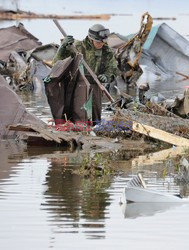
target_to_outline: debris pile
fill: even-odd
[[[0,74],[8,81],[9,85],[11,85],[16,89],[21,89],[25,88],[35,90],[39,88],[41,89],[43,85],[41,80],[48,74],[50,69],[46,62],[51,61],[53,57],[56,52],[58,46],[54,44],[50,44],[43,46],[39,40],[26,30],[23,24],[19,23],[17,27],[15,26],[0,29]]]
[[[186,85],[189,78],[189,50],[188,52],[189,42],[164,23],[158,26],[152,27],[152,18],[147,12],[142,16],[141,28],[137,34],[126,37],[115,33],[110,35],[108,42],[114,51],[116,56],[121,74],[113,84],[109,90],[117,88],[116,101],[112,98],[112,102],[108,108],[112,113],[111,117],[104,119],[108,122],[118,122],[112,126],[112,130],[127,131],[128,138],[134,132],[174,145],[183,146],[189,146],[189,123],[188,119],[189,111],[189,90]],[[47,136],[47,126],[33,115],[27,112],[14,90],[22,90],[37,91],[46,93],[52,113],[53,119],[61,119],[67,115],[72,118],[71,122],[74,123],[79,120],[83,122],[89,119],[87,112],[82,104],[89,98],[88,93],[89,84],[84,77],[80,66],[82,60],[80,56],[59,61],[57,65],[62,69],[59,71],[57,67],[52,69],[51,63],[59,45],[53,44],[42,45],[39,40],[27,31],[21,23],[17,27],[13,26],[6,28],[0,29],[0,84],[1,92],[0,133],[1,137],[25,131],[27,135],[27,139],[28,143],[39,144],[45,145],[44,140],[49,145],[55,144],[62,145],[73,145],[70,147],[82,146],[81,140],[78,141],[74,136],[70,137],[61,131],[56,131],[56,135],[49,132]],[[48,76],[54,77],[52,85],[44,84],[43,79]],[[93,132],[103,126],[104,129],[101,135],[105,135],[108,129],[106,125],[99,124],[95,127]],[[67,100],[64,104],[64,91],[66,85],[67,90],[66,94]],[[60,83],[66,81],[64,88],[60,89]],[[74,79],[70,78],[70,73],[76,77]],[[72,113],[69,107],[75,107]],[[135,95],[131,94],[133,89],[135,89]],[[173,92],[173,81],[176,84]],[[126,127],[121,122],[127,122]],[[8,131],[6,126],[11,124]],[[143,22],[147,16],[147,22]],[[63,108],[67,110],[67,112],[63,112]],[[91,132],[91,128],[86,134]]]

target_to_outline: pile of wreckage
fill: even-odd
[[[108,117],[107,122],[103,125],[104,131],[110,129],[110,124],[113,131],[133,131],[174,145],[185,146],[189,146],[189,123],[188,119],[189,111],[189,90],[187,85],[189,64],[189,42],[165,23],[152,28],[152,20],[149,14],[145,13],[142,18],[141,27],[137,34],[126,37],[116,33],[112,33],[108,39],[108,43],[115,53],[121,73],[121,76],[116,79],[110,89],[110,93],[117,89],[116,96],[116,102],[112,97],[111,104],[107,108],[113,111],[112,116]],[[78,87],[84,80],[80,71],[79,84],[73,86],[69,85],[70,91],[74,89],[74,93],[69,100],[65,100],[69,103],[73,102],[72,108],[76,114],[74,121],[70,119],[70,110],[65,110],[66,104],[59,103],[65,101],[63,97],[64,89],[62,88],[58,94],[57,91],[51,92],[53,88],[56,89],[56,83],[47,89],[43,82],[44,78],[53,72],[55,78],[60,77],[65,77],[69,70],[74,73],[74,66],[70,70],[70,65],[78,65],[77,63],[73,63],[68,59],[62,63],[64,70],[61,72],[53,71],[51,62],[58,48],[57,44],[51,44],[43,45],[39,40],[26,30],[23,24],[19,23],[19,25],[0,29],[0,138],[16,136],[22,134],[26,138],[29,143],[33,145],[37,144],[46,145],[59,145],[76,147],[83,144],[81,140],[81,136],[73,132],[67,133],[67,131],[56,131],[47,127],[47,125],[34,115],[27,111],[16,92],[24,90],[35,92],[41,92],[44,96],[47,95],[53,118],[58,119],[66,118],[66,122],[85,121],[90,119],[87,111],[83,109],[84,101],[89,97],[88,92],[82,95],[82,99],[76,99],[80,94],[82,89]],[[135,95],[131,95],[130,89],[136,89]],[[53,110],[55,105],[59,105],[57,111]],[[136,92],[139,93],[139,102],[136,97]],[[89,86],[84,82],[86,90]],[[95,130],[96,129],[91,127],[88,131]],[[148,21],[143,22],[147,15]],[[79,112],[79,119],[76,118]]]

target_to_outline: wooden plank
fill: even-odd
[[[138,123],[134,121],[133,120],[133,125],[132,130],[141,134],[143,134],[150,137],[166,142],[172,144],[172,145],[181,146],[189,147],[189,139],[184,138],[167,132],[150,126]]]
[[[32,129],[34,129],[34,130],[42,135],[43,135],[50,138],[51,139],[52,139],[58,143],[61,143],[61,139],[58,138],[53,132],[54,131],[49,131],[48,129],[42,128],[35,125],[32,125]]]
[[[36,132],[29,132],[24,134],[26,135],[25,136],[29,138],[29,137],[38,138],[36,139],[41,138],[42,138],[48,141],[55,141],[51,138],[48,138],[50,137],[43,135],[45,134],[40,134]]]
[[[187,119],[171,117],[156,115],[152,114],[148,114],[144,112],[142,112],[130,110],[124,109],[126,110],[118,110],[113,117],[106,118],[105,121],[112,121],[110,120],[116,121],[120,128],[122,128],[122,124],[126,123],[126,124],[130,125],[133,121],[139,122],[139,123],[154,127],[155,128],[168,132],[172,134],[176,134],[179,136],[189,139],[189,120]]]
[[[53,131],[49,131],[46,129],[38,132],[40,132],[40,134],[41,134],[48,137],[58,143],[61,143],[62,141],[63,140],[59,138]]]
[[[62,140],[54,133],[52,132],[54,131],[48,131],[50,130],[43,128],[45,127],[40,127],[34,124],[30,125],[26,125],[19,124],[15,125],[11,125],[7,128],[10,130],[24,131],[33,132],[38,132],[41,136],[42,137],[46,139],[47,140],[53,140],[58,143],[61,143]]]
[[[35,130],[31,129],[31,126],[27,125],[17,124],[15,125],[10,125],[8,126],[8,130],[21,131],[21,132],[24,131],[31,131],[31,132]]]
[[[47,141],[53,141],[56,143],[61,144],[65,144],[65,143],[69,144],[73,144],[73,142],[76,146],[78,143],[78,137],[79,139],[79,143],[82,144],[83,144],[78,135],[76,136],[75,134],[71,135],[70,133],[67,133],[49,130],[48,128],[40,127],[34,124],[22,125],[23,124],[19,124],[15,125],[9,125],[8,128],[10,130],[20,131],[26,133],[24,135],[28,137],[28,141],[30,141],[32,137],[32,141],[34,144],[35,139],[33,138],[36,138],[36,145],[38,144],[37,139],[42,138],[46,140]]]
[[[77,141],[73,138],[72,139],[68,141],[62,140],[61,143],[58,143],[54,140],[50,138],[45,136],[44,134],[42,135],[36,132],[27,132],[24,136],[24,140],[26,141],[28,146],[36,146],[49,147],[53,147],[58,146],[62,148],[62,147],[67,148],[72,151],[72,150],[76,150],[75,149],[78,145]]]

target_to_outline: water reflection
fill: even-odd
[[[6,141],[0,143],[0,157],[3,160],[0,169],[0,244],[2,249],[47,249],[51,248],[58,249],[89,249],[87,248],[95,249],[99,246],[99,249],[125,249],[125,245],[129,245],[133,249],[138,249],[140,245],[145,244],[142,249],[160,248],[162,236],[164,241],[173,243],[167,249],[177,249],[173,247],[175,243],[179,249],[184,248],[188,245],[187,230],[188,206],[182,206],[170,208],[160,207],[153,208],[153,203],[146,207],[140,204],[137,208],[137,204],[129,204],[123,212],[126,218],[136,218],[134,219],[124,219],[119,204],[119,198],[124,187],[128,179],[135,175],[136,171],[143,170],[145,181],[155,189],[167,189],[167,183],[174,179],[168,177],[163,179],[159,177],[162,169],[162,165],[157,169],[157,165],[133,168],[127,164],[128,160],[123,160],[117,164],[115,159],[114,164],[124,172],[121,176],[107,177],[98,179],[86,179],[73,173],[78,167],[82,159],[82,155],[78,152],[72,153],[52,150],[32,149],[26,151],[14,142],[13,144]],[[178,241],[175,236],[178,231],[182,235]],[[175,183],[171,182],[170,188],[175,191]],[[147,244],[150,239],[151,245]],[[118,234],[120,241],[117,241]],[[90,243],[93,238],[93,244]]]
[[[26,154],[25,149],[26,149],[25,145],[21,142],[17,142],[10,140],[5,140],[7,141],[0,140],[0,182],[9,178],[10,175],[13,167],[22,160],[25,154]]]
[[[46,181],[47,189],[44,194],[46,203],[42,204],[42,209],[46,209],[50,216],[48,219],[54,226],[57,226],[56,231],[61,232],[73,233],[79,232],[82,227],[83,231],[88,237],[97,238],[101,238],[105,237],[105,221],[108,217],[107,207],[110,205],[110,196],[107,191],[112,182],[112,177],[104,177],[92,179],[87,179],[71,172],[78,167],[77,163],[67,164],[66,158],[64,159],[51,159],[51,165],[46,176]]]
[[[49,119],[52,119],[52,117],[49,105],[48,105],[46,96],[44,92],[37,93],[25,92],[18,92],[18,94],[21,98],[23,103],[28,111],[32,113],[36,116],[40,118],[42,120],[47,123]]]
[[[179,206],[183,206],[185,204],[179,203],[166,203],[162,202],[158,203],[157,202],[155,203],[125,203],[121,205],[123,216],[124,214],[124,218],[134,219],[138,217],[150,216],[154,216],[157,213],[161,213],[166,211],[170,209],[173,209]]]

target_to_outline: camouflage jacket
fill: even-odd
[[[85,60],[90,67],[97,76],[101,74],[105,74],[108,78],[108,82],[111,82],[118,73],[117,62],[112,51],[107,44],[104,45],[102,49],[96,49],[88,38],[87,36],[83,41],[76,41],[74,44],[78,51],[83,54]],[[65,47],[60,46],[53,60],[53,64],[54,63],[58,60],[62,60],[70,56],[74,56],[75,55],[73,51],[72,51],[68,45],[65,49]],[[88,74],[85,69],[85,75],[88,76]]]

